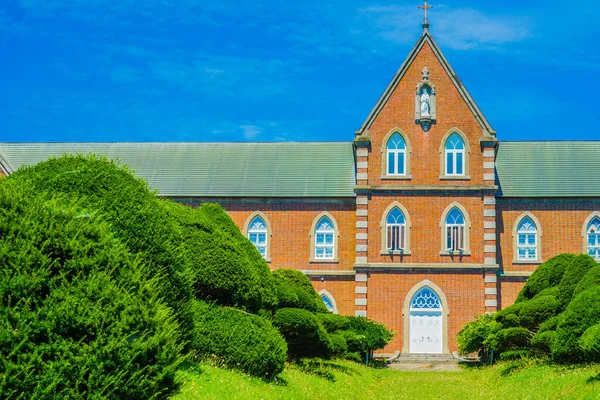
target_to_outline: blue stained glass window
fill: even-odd
[[[427,286],[425,286],[416,293],[411,300],[410,309],[425,309],[438,310],[442,309],[442,306],[440,298],[434,290]]]
[[[462,225],[466,222],[462,213],[459,209],[455,207],[448,214],[446,218],[446,223],[449,224],[455,224]]]
[[[328,311],[333,313],[334,312],[334,308],[333,303],[329,297],[322,293],[321,298],[325,304],[326,307]]]

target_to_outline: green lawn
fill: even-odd
[[[172,399],[179,400],[204,398],[219,399],[410,399],[600,399],[600,365],[570,368],[542,365],[529,365],[505,363],[486,368],[469,368],[459,372],[403,372],[385,369],[366,368],[355,363],[344,361],[334,361],[321,369],[332,375],[328,378],[305,372],[294,366],[287,366],[279,381],[270,383],[236,372],[218,368],[206,363],[191,365],[179,373],[179,378],[183,384],[181,392]],[[513,364],[522,366],[514,369]]]

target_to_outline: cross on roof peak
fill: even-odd
[[[429,6],[427,0],[424,0],[424,5],[422,6],[418,6],[419,9],[423,9],[424,11],[424,18],[423,25],[422,25],[424,29],[428,29],[430,25],[427,16],[427,11],[430,9],[434,8],[434,6]]]

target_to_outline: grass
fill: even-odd
[[[478,368],[466,368],[460,372],[404,372],[386,369],[371,369],[346,360],[307,365],[288,365],[277,381],[269,382],[234,371],[219,368],[208,363],[190,364],[180,371],[178,377],[183,384],[180,394],[174,396],[172,400],[183,400],[203,398],[220,399],[415,399],[600,399],[600,366],[561,367],[527,361],[501,363],[492,367]]]

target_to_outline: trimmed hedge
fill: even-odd
[[[512,327],[503,329],[502,329],[491,335],[485,340],[484,344],[486,348],[494,349],[497,353],[499,355],[504,352],[510,350],[526,350],[530,344],[531,334],[527,329],[519,327]]]
[[[222,307],[195,300],[192,308],[194,317],[194,327],[191,348],[201,357],[206,357],[210,355],[216,355],[229,367],[238,369],[256,376],[271,378],[282,372],[287,355],[287,344],[279,332],[267,319],[235,309]]]
[[[592,287],[600,285],[600,265],[597,265],[588,270],[588,271],[585,275],[579,282],[575,288],[573,295],[576,295]]]
[[[582,351],[586,360],[592,362],[600,362],[600,323],[587,329],[579,340],[579,344]]]
[[[381,348],[385,347],[394,335],[392,331],[387,329],[384,325],[362,317],[358,317],[348,316],[349,324],[348,331],[341,331],[347,342],[349,352],[359,352],[364,355]]]
[[[520,321],[520,326],[524,327],[530,330],[534,331],[538,330],[540,325],[557,314],[559,303],[556,297],[551,295],[543,296],[538,295],[533,299],[519,304],[522,304],[519,315]]]
[[[457,338],[460,352],[463,354],[467,354],[478,353],[486,349],[485,343],[486,339],[500,330],[502,326],[499,322],[497,322],[492,314],[484,314],[476,317],[476,320],[469,323],[459,332]]]
[[[38,190],[21,181],[5,179],[0,182],[0,303],[0,361],[2,368],[0,390],[3,398],[167,398],[176,391],[175,372],[180,361],[181,340],[173,312],[160,298],[163,282],[156,277],[149,279],[148,267],[140,263],[115,236],[113,225],[89,208],[87,202],[59,195],[46,201]]]
[[[533,348],[542,352],[547,353],[551,353],[551,349],[555,340],[556,336],[556,331],[542,331],[544,332],[539,332],[534,335],[531,340],[531,344]]]
[[[573,259],[566,269],[562,279],[559,285],[558,299],[560,304],[561,310],[563,310],[571,300],[577,285],[590,269],[597,266],[597,262],[593,258],[586,254],[582,254],[573,258]]]
[[[516,301],[517,303],[532,298],[543,290],[549,288],[556,286],[561,282],[566,268],[575,256],[571,254],[562,254],[548,260],[540,265],[531,276],[528,281],[519,294]]]
[[[278,278],[286,282],[290,286],[286,288],[285,285],[279,282],[279,290],[284,290],[285,292],[279,300],[281,308],[300,308],[319,313],[329,313],[323,301],[315,290],[310,280],[305,274],[300,271],[289,269],[278,269],[273,272],[274,277]],[[288,299],[297,297],[297,304],[291,304],[287,303]],[[295,295],[290,295],[291,291]]]
[[[327,333],[314,314],[304,309],[283,308],[276,311],[274,319],[274,324],[279,330],[284,337],[288,345],[288,354],[290,359],[297,359],[305,357],[316,357],[327,358],[331,357],[333,349],[331,341]]]
[[[338,331],[346,330],[350,328],[350,318],[342,315],[327,313],[329,314],[318,313],[320,314],[315,314],[328,333],[334,333]]]
[[[582,361],[584,356],[583,351],[579,345],[579,339],[584,333],[590,327],[600,323],[600,286],[596,286],[577,295],[569,304],[559,322],[556,331],[556,339],[552,347],[552,353],[555,360],[565,362]]]

